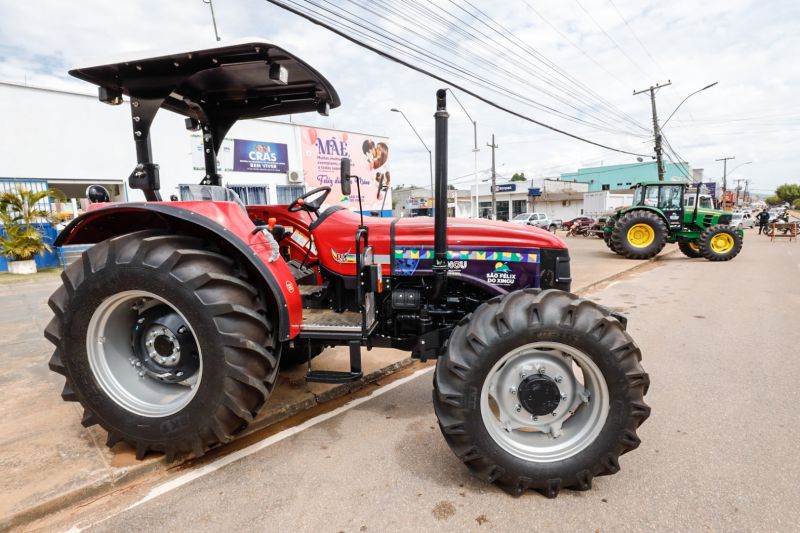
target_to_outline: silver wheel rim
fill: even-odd
[[[492,439],[507,452],[523,460],[537,462],[551,462],[563,460],[578,454],[592,443],[601,432],[608,416],[610,402],[607,384],[599,368],[587,354],[571,346],[553,342],[537,342],[522,346],[508,353],[495,364],[487,375],[482,388],[480,406],[483,423]],[[549,377],[558,388],[562,400],[552,412],[542,416],[535,416],[522,407],[518,392],[521,382],[536,374]]]
[[[177,309],[162,298],[152,293],[136,290],[117,293],[105,299],[94,312],[89,323],[86,342],[88,361],[97,384],[114,402],[131,413],[152,418],[169,416],[183,409],[195,397],[202,374],[202,355],[198,345],[199,369],[185,380],[178,383],[160,381],[144,370],[133,349],[132,332],[143,309],[163,304],[178,314],[187,326],[196,341],[197,336],[189,323]]]

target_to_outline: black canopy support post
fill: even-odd
[[[447,199],[448,177],[447,171],[448,145],[448,122],[449,114],[446,108],[446,89],[441,89],[436,92],[437,100],[437,109],[434,115],[435,121],[435,157],[434,234],[434,260],[432,268],[434,273],[434,290],[433,299],[439,302],[444,301],[447,278]]]
[[[217,186],[221,185],[221,176],[218,171],[217,166],[217,150],[215,141],[215,137],[209,124],[206,123],[202,125],[202,135],[204,155],[205,175],[202,184],[207,185],[213,185]]]
[[[160,190],[159,166],[153,162],[150,134],[151,124],[165,98],[146,99],[132,96],[130,103],[133,129],[133,135],[137,159],[137,166],[129,177],[129,187],[143,191],[147,201],[161,201]]]

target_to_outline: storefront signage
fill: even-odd
[[[288,157],[286,144],[257,141],[234,139],[234,155],[233,170],[239,172],[251,172],[284,173],[288,172]]]

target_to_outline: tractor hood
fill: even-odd
[[[454,258],[469,257],[480,257],[487,261],[496,257],[502,259],[504,254],[518,258],[538,258],[542,250],[555,250],[566,254],[566,245],[562,240],[546,231],[535,227],[496,221],[452,218],[448,218],[448,255]],[[390,272],[389,266],[398,257],[432,258],[434,241],[434,219],[430,217],[388,218],[364,217],[364,224],[369,227],[369,243],[373,248],[377,261],[386,265],[385,275]],[[350,276],[354,271],[355,255],[354,235],[360,221],[359,215],[349,210],[337,206],[329,209],[310,226],[320,253],[320,261],[327,269]]]
[[[468,246],[488,246],[497,248],[514,247],[554,248],[561,249],[566,248],[566,244],[559,238],[545,230],[536,227],[505,222],[479,219],[448,218],[448,247]],[[433,246],[434,221],[431,217],[400,218],[395,225],[395,245]]]

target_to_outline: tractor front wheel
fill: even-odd
[[[44,334],[56,347],[48,366],[66,378],[62,399],[80,402],[84,410],[83,426],[100,425],[108,432],[107,446],[123,441],[134,447],[139,460],[151,450],[165,452],[168,462],[186,451],[200,457],[209,447],[230,440],[252,422],[272,391],[279,367],[275,355],[275,337],[263,296],[233,260],[194,237],[142,230],[98,243],[62,273],[63,284],[48,301],[55,314]]]
[[[725,225],[718,225],[710,227],[704,231],[697,240],[701,255],[708,260],[713,261],[729,261],[739,254],[743,245],[742,240],[737,231]]]
[[[527,289],[490,299],[458,324],[448,340],[446,353],[438,359],[434,379],[434,406],[442,433],[454,452],[476,476],[498,485],[516,496],[531,488],[554,498],[562,488],[590,490],[594,476],[613,474],[619,470],[619,456],[638,447],[637,427],[651,414],[643,399],[650,381],[640,364],[641,352],[624,327],[607,309],[563,291]]]
[[[665,247],[668,231],[665,223],[658,215],[650,211],[642,210],[636,210],[623,215],[615,224],[612,232],[611,239],[616,252],[630,259],[648,259],[657,255]]]
[[[691,241],[687,242],[682,241],[678,243],[680,251],[685,255],[690,258],[698,258],[702,257],[699,246],[695,241]]]

